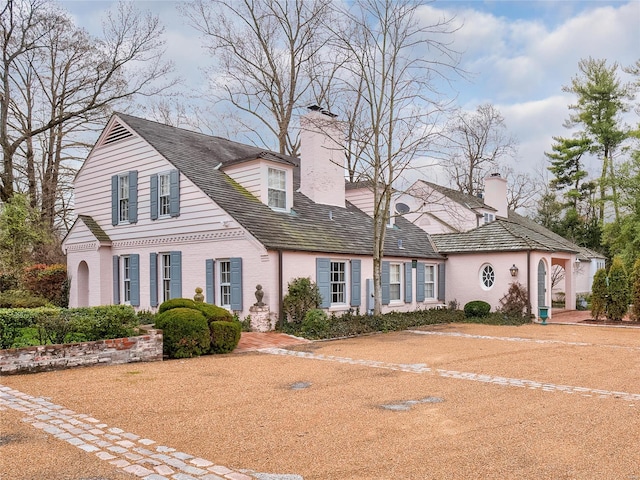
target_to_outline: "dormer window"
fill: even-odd
[[[484,213],[483,216],[485,225],[487,223],[489,223],[495,220],[495,215],[491,213]]]
[[[287,206],[286,191],[286,171],[273,168],[268,168],[268,206],[273,209],[278,210],[286,210]]]

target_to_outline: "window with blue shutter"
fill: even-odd
[[[231,301],[230,303],[232,311],[240,311],[243,309],[242,280],[242,258],[236,258],[230,258],[231,280]]]
[[[213,259],[207,259],[206,261],[205,276],[206,274],[205,286],[206,302],[210,304],[215,304],[215,263]]]
[[[404,289],[404,299],[405,303],[412,303],[412,263],[407,261],[404,265],[404,273],[405,273],[404,277],[405,282]]]
[[[361,304],[361,260],[357,259],[352,259],[350,263],[351,264],[350,279],[351,283],[350,302],[351,306],[355,307],[359,307]]]
[[[140,277],[139,273],[140,267],[139,256],[140,255],[136,254],[129,255],[130,261],[130,304],[136,307],[140,305]]]
[[[321,301],[320,308],[329,308],[331,300],[331,285],[330,281],[331,261],[327,258],[316,258],[316,283],[319,289],[321,296]]]
[[[138,203],[137,198],[138,178],[137,171],[131,171],[125,174],[111,176],[111,196],[112,204],[111,213],[113,226],[123,223],[137,223],[137,207]]]
[[[157,261],[158,257],[157,253],[150,253],[150,307],[157,307],[159,303],[158,300],[158,270]]]
[[[137,206],[138,204],[137,199],[138,177],[137,171],[131,171],[128,173],[129,181],[129,210],[128,219],[129,223],[137,223]]]
[[[120,265],[120,261],[119,256],[116,255],[112,257],[112,277],[113,299],[113,303],[117,305],[120,303],[120,271],[119,267]]]
[[[383,261],[381,267],[381,276],[382,298],[382,304],[387,306],[390,302],[390,262],[386,261]]]
[[[118,225],[119,221],[119,195],[118,191],[119,187],[119,179],[118,175],[113,175],[111,178],[111,186],[112,208],[112,225],[114,226]]]
[[[425,264],[418,262],[416,266],[416,302],[423,302],[425,299]]]
[[[437,276],[438,288],[437,297],[440,302],[445,302],[445,264],[441,262],[438,266],[438,272]]]
[[[152,221],[158,219],[158,175],[155,174],[150,177],[150,217]]]
[[[179,170],[172,170],[170,173],[170,217],[178,217],[180,214],[180,197]]]
[[[171,251],[170,254],[170,268],[171,272],[170,285],[170,290],[171,298],[182,298],[181,263],[181,251]]]

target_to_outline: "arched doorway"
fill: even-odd
[[[546,274],[547,276],[546,266],[544,260],[540,260],[538,266],[538,275],[537,279],[538,295],[538,307],[543,306],[548,306],[546,299]]]
[[[87,263],[82,260],[78,266],[77,275],[77,282],[76,280],[78,294],[77,299],[77,307],[85,307],[89,306],[89,269]]]

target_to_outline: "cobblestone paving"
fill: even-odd
[[[412,330],[408,330],[409,333],[424,335],[446,336],[486,340],[493,340],[513,342],[525,342],[543,344],[559,344],[573,346],[595,346],[607,348],[633,350],[640,351],[640,347],[605,344],[596,344],[584,342],[571,342],[559,340],[541,339],[533,339],[518,337],[503,337],[480,335],[460,333],[461,332],[441,332]]]
[[[328,355],[317,354],[309,352],[294,351],[276,348],[266,348],[259,351],[275,355],[292,356],[300,358],[333,362],[414,373],[419,374],[433,374],[441,377],[495,384],[510,387],[517,387],[550,392],[561,392],[569,394],[577,394],[588,397],[610,398],[621,399],[627,401],[640,402],[640,394],[605,390],[578,386],[561,385],[550,383],[545,383],[524,379],[511,378],[491,375],[440,369],[432,369],[424,364],[400,364],[370,360],[355,359]]]
[[[234,470],[215,464],[211,461],[188,454],[167,446],[159,445],[154,441],[123,430],[119,428],[111,427],[88,415],[75,412],[41,398],[32,396],[0,384],[0,410],[10,408],[28,415],[22,420],[37,428],[88,453],[94,454],[100,459],[108,462],[123,471],[146,480],[302,480],[302,476],[261,473],[243,470]]]

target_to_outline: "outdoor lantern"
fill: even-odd
[[[518,273],[518,267],[514,266],[516,265],[514,263],[513,265],[509,270],[511,274],[512,277],[516,277]]]

